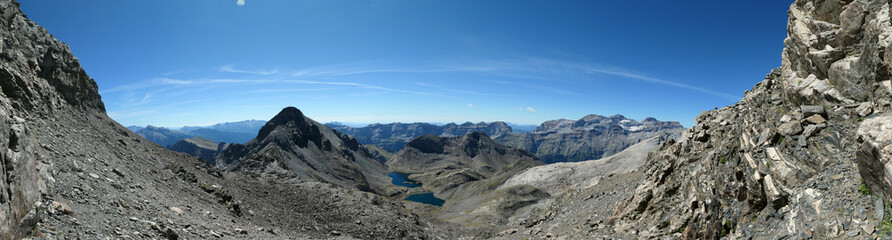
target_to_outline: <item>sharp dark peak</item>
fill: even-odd
[[[479,140],[482,138],[489,138],[487,134],[486,133],[478,132],[473,132],[464,136],[465,138],[470,139]]]
[[[296,125],[305,125],[308,121],[301,111],[293,106],[289,106],[282,110],[262,127],[259,132],[256,139],[259,140],[265,139],[269,134],[279,126],[286,125],[290,123],[294,123]]]

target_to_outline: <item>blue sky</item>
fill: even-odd
[[[338,121],[351,123],[505,121],[530,125],[557,118],[577,119],[587,114],[622,115],[639,120],[650,116],[663,120],[676,120],[689,127],[700,112],[732,104],[772,69],[779,66],[786,31],[787,11],[792,1],[505,1],[452,0],[448,1],[340,1],[254,0],[126,1],[112,0],[52,1],[21,0],[24,13],[70,47],[88,73],[96,80],[110,116],[124,125],[152,125],[173,127],[255,119],[269,119],[285,106],[295,106],[319,122]]]

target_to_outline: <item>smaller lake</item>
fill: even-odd
[[[422,183],[409,179],[408,176],[410,174],[404,173],[394,172],[390,172],[388,176],[393,179],[391,180],[392,184],[405,187],[412,188],[420,187]]]
[[[436,197],[435,197],[433,193],[418,193],[420,194],[415,194],[408,196],[405,200],[416,202],[433,205],[438,206],[442,206],[445,202],[445,201]]]
[[[405,173],[394,172],[390,172],[388,176],[392,179],[391,183],[395,185],[400,186],[411,188],[417,188],[423,185],[419,182],[408,178],[409,174]],[[428,193],[413,194],[404,199],[410,201],[427,204],[438,206],[442,206],[445,202],[444,200],[435,197],[433,193],[428,192]]]

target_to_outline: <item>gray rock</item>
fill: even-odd
[[[820,115],[818,115],[816,114],[806,118],[805,121],[811,124],[818,124],[825,123],[826,121],[826,119]]]
[[[791,121],[792,119],[792,117],[790,115],[786,114],[782,116],[780,120],[782,122],[786,122],[784,123]]]
[[[884,208],[884,204],[882,199],[877,199],[875,202],[875,220],[881,221],[884,220],[885,211]]]
[[[780,125],[778,129],[782,135],[790,136],[797,135],[803,131],[803,129],[800,123],[795,121],[793,122],[788,122]]]
[[[856,229],[856,230],[847,231],[846,234],[849,237],[854,237],[859,235],[860,231]]]
[[[864,117],[869,115],[873,112],[872,105],[870,102],[863,102],[865,103],[861,103],[855,110],[858,114],[859,116]]]
[[[804,115],[804,117],[809,117],[813,115],[821,115],[825,114],[825,111],[823,106],[817,105],[803,105],[802,107],[801,105],[801,110]]]
[[[875,227],[871,224],[865,224],[867,225],[863,225],[861,228],[864,232],[864,233],[868,235],[873,234],[874,230],[875,232]]]

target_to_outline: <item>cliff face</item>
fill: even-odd
[[[636,190],[634,196],[619,205],[611,220],[616,231],[652,237],[671,235],[689,238],[754,238],[795,237],[834,238],[872,235],[881,221],[889,216],[882,200],[861,193],[867,190],[875,195],[888,197],[890,191],[889,170],[882,170],[888,159],[888,121],[892,91],[890,80],[892,29],[889,3],[884,1],[799,0],[792,4],[781,66],[770,73],[736,104],[718,110],[705,112],[696,118],[697,125],[688,130],[678,142],[664,144],[644,165],[645,180]],[[866,186],[861,192],[862,178]]]
[[[36,120],[54,118],[56,114],[64,114],[68,111],[103,114],[105,110],[98,93],[96,84],[84,71],[66,45],[54,39],[47,31],[28,19],[18,8],[19,2],[8,0],[2,0],[0,4],[0,52],[0,167],[3,181],[0,182],[0,238],[5,239],[18,238],[30,234],[38,217],[37,204],[42,200],[40,196],[47,193],[47,179],[40,176],[48,174],[47,167],[50,160],[36,153],[37,149],[47,146],[38,143],[35,134]]]

